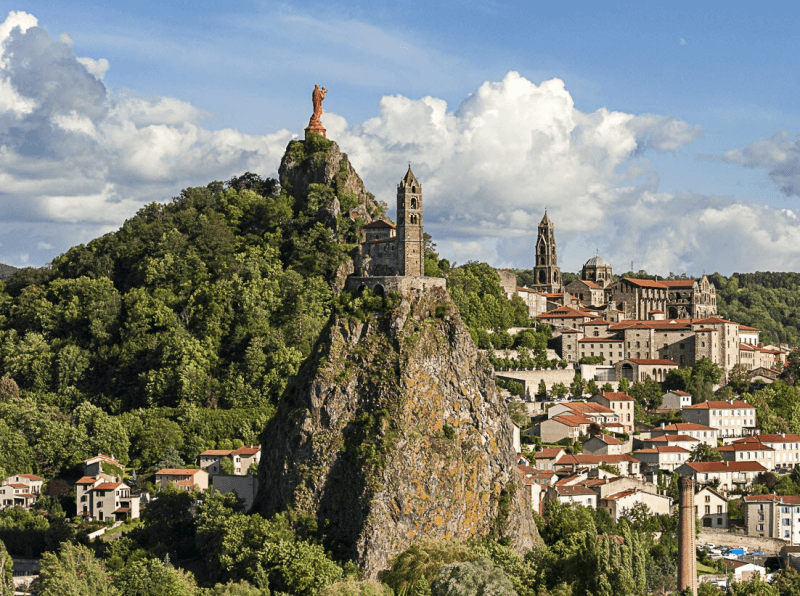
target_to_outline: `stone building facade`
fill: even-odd
[[[682,280],[664,280],[660,282],[667,286],[667,307],[666,311],[668,319],[689,318],[706,318],[717,314],[716,295],[714,286],[704,274],[699,280],[690,279]]]

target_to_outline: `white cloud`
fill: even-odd
[[[796,137],[790,140],[788,131],[779,131],[770,138],[756,141],[743,148],[729,151],[720,156],[711,156],[727,162],[743,165],[748,168],[757,168],[766,170],[770,178],[786,196],[800,196],[800,140]]]
[[[36,246],[38,250],[51,250],[56,247],[51,244],[43,241],[39,241]]]
[[[622,272],[631,262],[657,273],[799,267],[798,257],[785,247],[796,246],[800,236],[797,213],[734,202],[730,197],[662,193],[648,154],[680,151],[702,134],[701,128],[671,117],[652,114],[636,115],[604,108],[588,113],[579,111],[561,79],[536,84],[512,71],[501,80],[484,82],[454,110],[438,97],[383,96],[377,117],[350,125],[335,112],[322,115],[329,137],[337,141],[377,197],[393,205],[395,187],[409,160],[425,188],[425,226],[434,236],[442,256],[461,262],[474,258],[502,266],[532,267],[537,226],[546,207],[555,224],[562,268],[573,271],[597,249]],[[251,171],[274,176],[291,131],[256,136],[229,129],[211,131],[203,125],[210,115],[183,100],[166,97],[140,97],[133,92],[109,93],[102,81],[108,61],[74,57],[70,40],[53,41],[29,14],[12,12],[0,28],[0,228],[5,244],[0,261],[24,265],[34,249],[60,251],[117,227],[143,204],[176,195],[180,188]],[[783,136],[726,156],[729,161],[786,172],[786,164],[797,160],[798,147]]]
[[[285,130],[262,136],[247,135],[231,129],[210,131],[202,123],[212,115],[178,99],[163,97],[143,98],[130,93],[111,95],[101,81],[109,65],[105,59],[75,58],[70,38],[66,33],[56,42],[37,26],[36,18],[24,13],[11,13],[0,27],[0,213],[7,224],[16,222],[19,230],[31,221],[40,224],[63,222],[95,231],[119,225],[145,203],[174,196],[180,188],[251,171],[266,173],[274,172],[291,134]],[[81,234],[59,227],[48,244],[64,251]],[[34,248],[30,235],[17,235],[14,244],[29,251]],[[7,241],[5,258],[17,263],[26,263]]]
[[[688,45],[688,43],[685,38],[680,38],[679,40],[679,44],[682,46],[684,46]]]

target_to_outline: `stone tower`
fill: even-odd
[[[421,185],[414,175],[409,164],[408,171],[397,187],[397,231],[396,235],[398,276],[424,276],[424,249],[422,211],[422,190]]]
[[[546,212],[538,227],[538,235],[536,247],[536,262],[534,267],[535,283],[532,288],[546,292],[562,292],[560,269],[557,264],[557,255],[553,224]]]
[[[692,595],[697,596],[696,538],[695,529],[696,514],[693,501],[694,493],[694,483],[692,478],[682,476],[679,480],[679,516],[678,539],[678,589],[682,591],[688,589]]]

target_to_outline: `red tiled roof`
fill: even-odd
[[[193,475],[202,471],[199,469],[163,469],[156,472],[156,475]]]
[[[233,451],[231,455],[238,455],[251,456],[256,454],[260,452],[260,447],[255,447],[243,446]]]
[[[28,488],[28,485],[16,483],[12,483],[8,485],[10,486],[10,487],[19,489],[20,488],[24,489]]]
[[[583,425],[587,425],[592,424],[593,421],[583,416],[578,415],[574,414],[566,414],[566,413],[554,417],[550,420],[556,421],[567,426],[571,427],[575,427]]]
[[[651,280],[643,279],[628,278],[624,278],[620,281],[624,281],[636,286],[649,288],[666,289],[667,287],[663,282]]]
[[[33,474],[18,474],[18,476],[26,478],[33,481],[42,481],[45,479],[44,478],[37,476]]]
[[[649,310],[649,314],[664,314],[664,311],[663,311],[659,309],[654,309],[650,311]]]
[[[687,396],[691,397],[691,394],[687,392],[680,390],[671,390],[670,393],[681,396]]]
[[[120,507],[113,512],[114,514],[121,513],[128,513],[132,510],[131,509],[130,507]]]
[[[640,365],[670,365],[679,366],[676,362],[666,359],[638,359],[628,358],[627,361]]]
[[[707,426],[694,423],[685,423],[675,423],[666,425],[662,428],[654,428],[653,431],[657,431],[659,430],[680,432],[681,431],[696,431],[701,430],[712,431],[716,431],[717,429]]]
[[[581,324],[581,326],[608,326],[612,324],[608,321],[604,320],[596,320],[592,321],[588,321]]]
[[[768,471],[765,467],[757,462],[752,461],[732,462],[723,461],[725,462],[690,462],[683,464],[698,472],[707,472],[744,471],[761,472]]]
[[[227,456],[232,454],[232,450],[215,450],[207,450],[201,453],[200,456]]]
[[[735,400],[731,402],[713,400],[685,407],[684,409],[702,410],[711,409],[755,409],[754,406],[743,401]]]
[[[621,491],[617,493],[607,495],[600,499],[604,501],[613,500],[618,500],[625,497],[630,496],[638,492],[636,488],[632,488]]]
[[[800,496],[796,495],[780,495],[767,494],[763,495],[748,495],[743,497],[744,502],[776,502],[796,505],[800,505]]]
[[[774,451],[773,448],[761,443],[742,443],[735,442],[716,448],[721,452],[753,451]]]
[[[611,435],[603,433],[599,435],[594,435],[593,439],[596,438],[608,445],[621,445],[622,441]]]
[[[597,496],[594,491],[588,488],[581,486],[556,486],[555,489],[559,496],[570,496],[593,495]]]
[[[564,450],[557,448],[544,448],[535,454],[535,459],[548,459],[557,457]]]
[[[752,327],[740,324],[739,327],[740,330],[753,331],[759,331],[759,329],[757,328]]]
[[[732,321],[727,320],[720,317],[710,317],[702,319],[696,319],[692,321],[695,324],[728,324],[739,325]]]
[[[620,455],[586,454],[580,454],[566,454],[556,463],[561,464],[588,465],[597,465],[609,463],[611,464],[625,462],[639,463],[636,459],[626,454]]]
[[[363,228],[386,228],[395,229],[396,226],[388,222],[381,220],[377,220],[363,226]]]
[[[696,281],[692,279],[686,279],[684,280],[663,280],[662,283],[669,287],[692,287]]]
[[[609,328],[612,330],[637,329],[675,330],[680,330],[685,331],[690,329],[690,319],[672,319],[665,321],[653,321],[627,320],[616,323]]]
[[[733,444],[760,443],[772,442],[773,443],[796,442],[800,442],[800,435],[791,433],[785,433],[785,436],[777,433],[768,433],[766,434],[759,434],[741,438],[733,442]]]
[[[77,484],[93,484],[97,481],[97,477],[90,477],[86,476],[79,479],[76,483]]]
[[[610,401],[635,401],[633,397],[632,397],[626,393],[622,392],[603,392],[602,396]]]
[[[92,462],[94,460],[101,459],[99,460],[114,464],[119,465],[118,460],[100,453],[97,455],[84,460],[84,463]]]
[[[651,448],[644,449],[634,452],[634,456],[637,453],[690,453],[690,451],[682,447],[669,445],[665,446],[658,445]]]
[[[664,435],[657,437],[652,437],[643,441],[644,442],[665,442],[669,443],[674,442],[697,442],[700,440],[691,436],[683,435]]]
[[[105,482],[107,483],[102,483],[96,486],[95,486],[93,490],[114,490],[123,485],[122,483],[111,483]]]
[[[749,351],[758,351],[758,348],[755,347],[748,344],[742,343],[740,343],[739,348],[740,350]]]
[[[614,411],[607,407],[595,402],[571,402],[564,404],[564,406],[577,413],[585,415],[593,413],[600,414],[615,414]]]

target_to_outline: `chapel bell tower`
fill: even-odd
[[[422,211],[422,192],[421,185],[414,175],[409,164],[408,171],[397,187],[397,254],[398,276],[424,276],[424,249]]]

